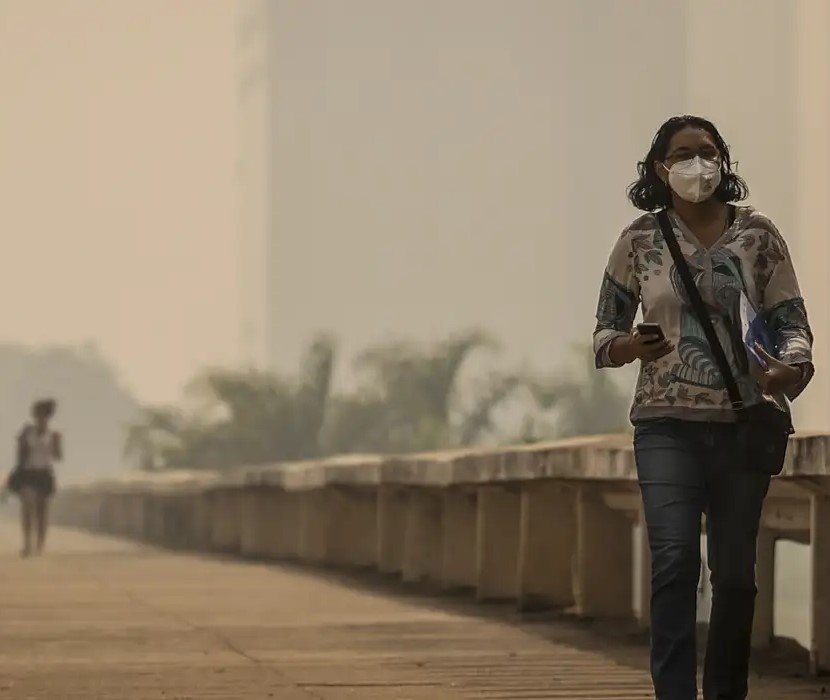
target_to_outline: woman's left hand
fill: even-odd
[[[758,367],[755,377],[764,392],[771,395],[775,395],[783,393],[794,386],[800,381],[802,373],[799,368],[785,363],[773,357],[760,346],[756,345],[757,352],[765,361],[767,365],[766,369]]]

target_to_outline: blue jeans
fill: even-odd
[[[635,429],[635,454],[652,559],[651,636],[651,670],[657,700],[695,700],[697,696],[696,621],[697,588],[700,572],[700,525],[702,512],[707,515],[708,560],[711,573],[712,605],[703,679],[705,700],[745,700],[748,690],[748,666],[756,591],[755,568],[757,538],[763,502],[769,488],[770,476],[740,466],[735,425],[702,423],[672,419],[658,419],[640,422]]]

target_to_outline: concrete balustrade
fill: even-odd
[[[518,562],[519,558],[521,495],[519,486],[515,484],[478,487],[476,567],[476,592],[479,600],[506,600],[518,598],[519,584]]]
[[[401,577],[406,582],[414,582],[425,581],[435,583],[440,582],[442,575],[441,567],[443,559],[441,543],[443,534],[443,511],[440,490],[432,488],[413,488],[408,491],[404,521],[403,548],[401,566]]]
[[[573,570],[574,583],[573,590],[578,614],[594,617],[625,617],[633,614],[633,522],[624,511],[616,510],[606,503],[603,490],[595,484],[580,485],[576,495],[576,560]]]
[[[242,487],[236,488],[220,487],[207,492],[206,497],[208,501],[210,513],[209,524],[209,550],[227,553],[239,553],[241,544],[242,506],[245,499],[246,490]]]
[[[521,610],[556,608],[591,617],[635,618],[645,627],[649,625],[649,555],[629,437],[603,436],[511,449],[470,451],[398,457],[359,456],[293,464],[240,468],[222,474],[202,471],[129,474],[120,479],[64,489],[55,501],[54,518],[61,523],[165,546],[259,558],[355,568],[371,568],[410,582],[448,590],[468,590],[480,600],[513,600]],[[784,473],[773,481],[764,510],[758,549],[758,597],[753,642],[757,648],[769,645],[774,637],[775,542],[788,539],[811,546],[812,597],[808,602],[812,628],[810,656],[814,671],[830,670],[830,470],[827,463],[829,436],[808,434],[792,440]]]
[[[379,485],[377,494],[378,535],[377,544],[377,552],[378,568],[381,573],[388,574],[398,574],[402,572],[403,568],[407,515],[409,508],[409,494],[407,490],[393,485]]]
[[[440,572],[442,589],[450,590],[475,590],[477,586],[477,554],[478,520],[478,493],[476,488],[453,487],[441,490],[442,506],[442,537],[440,541],[442,559]]]
[[[297,536],[299,540],[299,559],[316,564],[326,562],[328,549],[329,521],[327,505],[329,493],[323,489],[317,489],[310,491],[299,492],[297,496],[299,503],[299,519]]]
[[[522,609],[569,608],[575,603],[573,580],[573,575],[577,545],[576,497],[577,487],[547,480],[525,484],[521,493],[518,561],[518,601]]]

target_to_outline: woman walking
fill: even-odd
[[[17,493],[21,502],[21,520],[23,535],[23,548],[21,553],[24,557],[42,553],[47,535],[49,501],[55,490],[54,462],[63,459],[61,434],[49,427],[56,410],[56,403],[52,398],[35,402],[32,408],[32,422],[25,425],[17,439],[17,466],[9,484],[11,490]]]
[[[771,220],[749,206],[735,206],[749,194],[745,182],[733,171],[728,146],[712,123],[696,116],[672,117],[660,127],[628,193],[633,205],[646,212],[625,229],[612,251],[601,287],[594,341],[597,367],[619,367],[639,360],[640,372],[631,413],[637,469],[652,557],[651,668],[657,700],[696,700],[696,593],[700,570],[700,524],[705,512],[713,599],[703,677],[705,700],[744,700],[748,691],[748,664],[756,587],[755,574],[756,544],[762,507],[772,475],[780,471],[791,426],[787,401],[796,398],[812,378],[812,336],[787,245]],[[639,306],[645,323],[633,326]]]

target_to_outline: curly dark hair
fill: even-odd
[[[713,123],[701,117],[689,115],[671,117],[658,130],[644,159],[638,163],[637,168],[639,177],[627,190],[628,197],[634,206],[641,210],[650,212],[670,207],[672,203],[671,189],[657,175],[655,163],[665,159],[671,138],[683,128],[692,127],[705,130],[712,138],[720,153],[722,160],[722,179],[713,196],[724,202],[733,202],[745,199],[749,193],[748,187],[743,179],[733,171],[729,148],[721,135]]]
[[[42,414],[50,418],[52,418],[56,412],[57,408],[57,403],[55,399],[49,398],[41,399],[34,402],[32,406],[32,413],[36,415]]]

